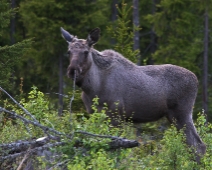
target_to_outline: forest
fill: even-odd
[[[208,0],[86,0],[72,1],[68,0],[0,0],[0,144],[0,170],[29,170],[34,169],[61,170],[80,170],[89,169],[96,170],[123,169],[168,170],[212,169],[212,63],[212,47],[210,42],[212,21],[212,1]],[[98,108],[99,98],[94,98],[92,107],[94,114],[88,114],[81,99],[81,89],[66,75],[69,59],[67,52],[67,42],[62,38],[60,30],[61,27],[81,39],[85,39],[91,30],[98,27],[101,31],[100,38],[95,47],[99,52],[108,49],[113,49],[139,66],[169,64],[181,66],[193,72],[199,80],[198,92],[195,104],[193,108],[193,118],[197,131],[207,148],[206,153],[202,156],[200,161],[195,161],[194,148],[186,146],[186,138],[182,130],[178,131],[173,124],[169,124],[165,118],[155,122],[135,125],[131,122],[124,122],[120,121],[121,127],[114,127],[110,124],[111,120],[106,116],[107,106],[99,112]]]

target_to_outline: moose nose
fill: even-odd
[[[71,69],[70,72],[70,74],[74,77],[76,73],[76,69]]]
[[[70,78],[74,78],[74,76],[76,73],[76,68],[70,67],[68,67],[67,74],[68,77]]]

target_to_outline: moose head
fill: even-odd
[[[95,43],[99,40],[100,34],[100,29],[98,28],[93,29],[88,35],[86,40],[82,39],[78,39],[78,38],[72,35],[61,27],[61,32],[63,37],[68,43],[68,54],[70,59],[70,63],[67,70],[67,76],[70,78],[74,79],[75,76],[76,78],[76,82],[78,86],[81,82],[84,76],[91,66],[92,64],[92,57],[91,50],[90,50]]]

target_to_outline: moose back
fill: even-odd
[[[138,66],[126,59],[119,53],[112,50],[107,50],[100,52],[94,49],[93,46],[98,40],[100,35],[100,29],[96,28],[90,32],[86,40],[77,38],[61,28],[62,35],[68,43],[68,52],[70,56],[70,63],[67,70],[67,75],[72,79],[76,78],[76,83],[82,90],[82,99],[86,108],[87,112],[92,113],[91,107],[93,98],[97,96],[99,97],[99,104],[98,109],[102,109],[104,107],[104,103],[107,103],[108,107],[107,115],[112,117],[112,113],[118,110],[118,115],[125,119],[131,118],[132,121],[137,122],[146,122],[155,121],[165,116],[172,123],[175,119],[177,128],[180,129],[186,127],[185,131],[187,144],[196,148],[198,154],[202,155],[205,153],[206,147],[198,135],[193,123],[192,116],[192,109],[196,98],[198,87],[198,81],[195,75],[187,69],[177,66],[169,64],[163,65]],[[113,125],[117,124],[116,120],[112,119]],[[114,103],[118,102],[118,106]]]

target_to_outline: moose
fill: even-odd
[[[67,69],[67,76],[73,80],[75,79],[76,85],[82,89],[82,99],[88,113],[92,113],[91,107],[93,98],[97,96],[99,97],[99,104],[98,109],[102,109],[106,102],[108,106],[107,116],[111,117],[113,125],[117,125],[118,122],[114,118],[114,112],[123,119],[129,119],[137,123],[155,121],[165,116],[171,123],[175,123],[178,130],[185,127],[186,143],[190,146],[194,147],[196,151],[196,158],[198,162],[201,156],[205,154],[206,150],[206,146],[202,141],[197,132],[192,119],[192,113],[198,89],[198,80],[194,73],[182,67],[170,64],[156,65],[138,66],[127,59],[119,53],[113,50],[105,50],[100,52],[93,48],[93,45],[99,40],[100,34],[100,29],[98,28],[93,29],[88,35],[86,40],[77,38],[62,28],[61,31],[63,37],[68,43],[68,51],[70,58],[70,63]],[[118,106],[114,103],[118,102]]]

